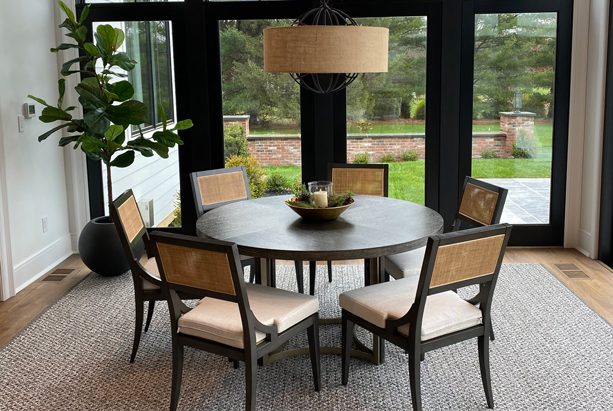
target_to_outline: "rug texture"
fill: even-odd
[[[0,410],[166,410],[169,405],[171,373],[171,347],[168,310],[164,303],[157,306],[149,333],[144,333],[135,364],[128,363],[132,344],[134,315],[132,283],[129,275],[106,279],[93,273],[0,351]],[[539,264],[503,265],[493,305],[493,322],[497,337],[490,347],[493,392],[496,410],[613,410],[613,328],[585,305]],[[411,408],[407,356],[400,350],[387,343],[385,364],[376,366],[356,359],[352,359],[349,386],[340,385],[340,357],[331,355],[322,355],[322,390],[313,392],[309,357],[296,357],[258,368],[257,410],[398,410]],[[428,353],[422,365],[422,395],[424,410],[486,410],[486,403],[480,379],[476,340],[458,344]],[[225,358],[186,348],[183,382],[179,410],[244,410],[244,365],[236,371]],[[319,266],[317,289],[322,305],[321,317],[338,316],[338,294],[344,290],[359,287],[363,280],[362,266],[334,266],[334,281],[328,284],[324,266]],[[293,267],[279,265],[278,282],[281,288],[296,290]],[[340,328],[333,325],[321,328],[321,345],[340,345]],[[292,346],[308,346],[303,336],[291,341]]]

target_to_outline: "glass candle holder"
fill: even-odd
[[[308,190],[312,193],[313,197],[313,201],[316,207],[321,208],[328,208],[328,196],[332,194],[332,182],[328,181],[313,181],[308,183]]]

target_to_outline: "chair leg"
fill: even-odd
[[[313,325],[307,329],[310,357],[312,368],[313,378],[315,391],[320,391],[321,382],[320,361],[319,334],[319,320],[320,319],[316,318]]]
[[[316,261],[309,261],[309,293],[310,295],[314,295],[315,291],[316,273]]]
[[[259,284],[261,284],[261,265],[263,260],[259,258],[255,258],[254,271],[254,283]]]
[[[258,264],[257,260],[256,258],[254,263],[249,265],[250,269],[249,276],[249,283],[254,283],[256,278],[255,274],[256,268],[256,267]]]
[[[352,346],[353,338],[354,323],[348,319],[343,314],[342,319],[342,354],[341,358],[342,362],[342,384],[347,386],[348,382],[349,369],[350,355]]]
[[[370,263],[369,259],[365,259],[364,262],[364,284],[365,286],[369,286],[370,284]]]
[[[304,283],[303,266],[303,262],[301,261],[295,260],[297,261],[294,261],[296,273],[296,277],[298,292],[302,294],[304,293],[304,286],[303,281]]]
[[[482,381],[488,406],[488,408],[494,408],[493,395],[491,385],[491,380],[489,362],[489,336],[478,336],[478,345],[480,368]]]
[[[253,353],[250,354],[248,354],[245,362],[246,366],[245,372],[246,382],[246,405],[245,409],[248,411],[256,411],[256,399],[257,377],[257,359]]]
[[[173,341],[173,364],[172,377],[171,396],[170,411],[176,411],[178,404],[180,395],[183,367],[184,347],[177,342]]]
[[[421,397],[420,376],[421,354],[415,350],[411,350],[409,353],[409,367],[410,381],[411,397],[414,411],[421,411],[422,409]]]
[[[271,287],[276,288],[276,261],[273,259],[271,259],[270,262],[269,281]]]
[[[150,300],[148,303],[148,308],[147,319],[146,319],[144,331],[147,332],[149,328],[152,318],[154,310],[155,304],[155,300]]]
[[[137,292],[135,295],[135,328],[133,346],[131,355],[130,359],[130,363],[134,363],[141,337],[143,325],[144,306],[144,302],[141,296]]]
[[[495,339],[495,337],[492,323],[491,319],[491,315],[490,317],[490,333],[489,337],[491,341],[494,341]]]
[[[331,282],[332,282],[332,261],[328,260],[327,262],[328,274],[328,281]]]

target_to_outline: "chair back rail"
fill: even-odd
[[[467,226],[471,227],[498,224],[501,217],[508,190],[470,177],[466,177],[462,196],[454,224],[454,231],[462,229]]]
[[[333,190],[338,193],[349,192],[360,195],[388,196],[388,182],[389,168],[387,164],[367,164],[369,165],[333,163],[329,165],[329,178],[333,185]]]
[[[132,190],[127,190],[112,203],[110,208],[111,216],[114,222],[119,223],[117,227],[120,235],[126,240],[132,250],[134,249],[136,245],[143,237],[148,235],[145,224],[142,217]]]
[[[149,235],[141,215],[135,198],[131,189],[124,192],[111,203],[109,207],[110,215],[116,228],[126,256],[128,260],[135,285],[140,289],[142,288],[142,280],[148,281],[154,284],[159,284],[160,280],[147,271],[141,262],[141,258],[145,249],[147,257],[152,257]]]
[[[251,198],[249,183],[245,167],[237,167],[196,172],[190,174],[195,203],[198,216],[211,209],[230,203],[237,201],[246,200]]]

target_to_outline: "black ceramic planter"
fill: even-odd
[[[126,258],[116,229],[108,216],[102,216],[94,219],[88,222],[82,231],[79,238],[78,247],[80,256],[85,265],[94,272],[104,276],[116,276],[125,273],[129,270],[129,264]]]

